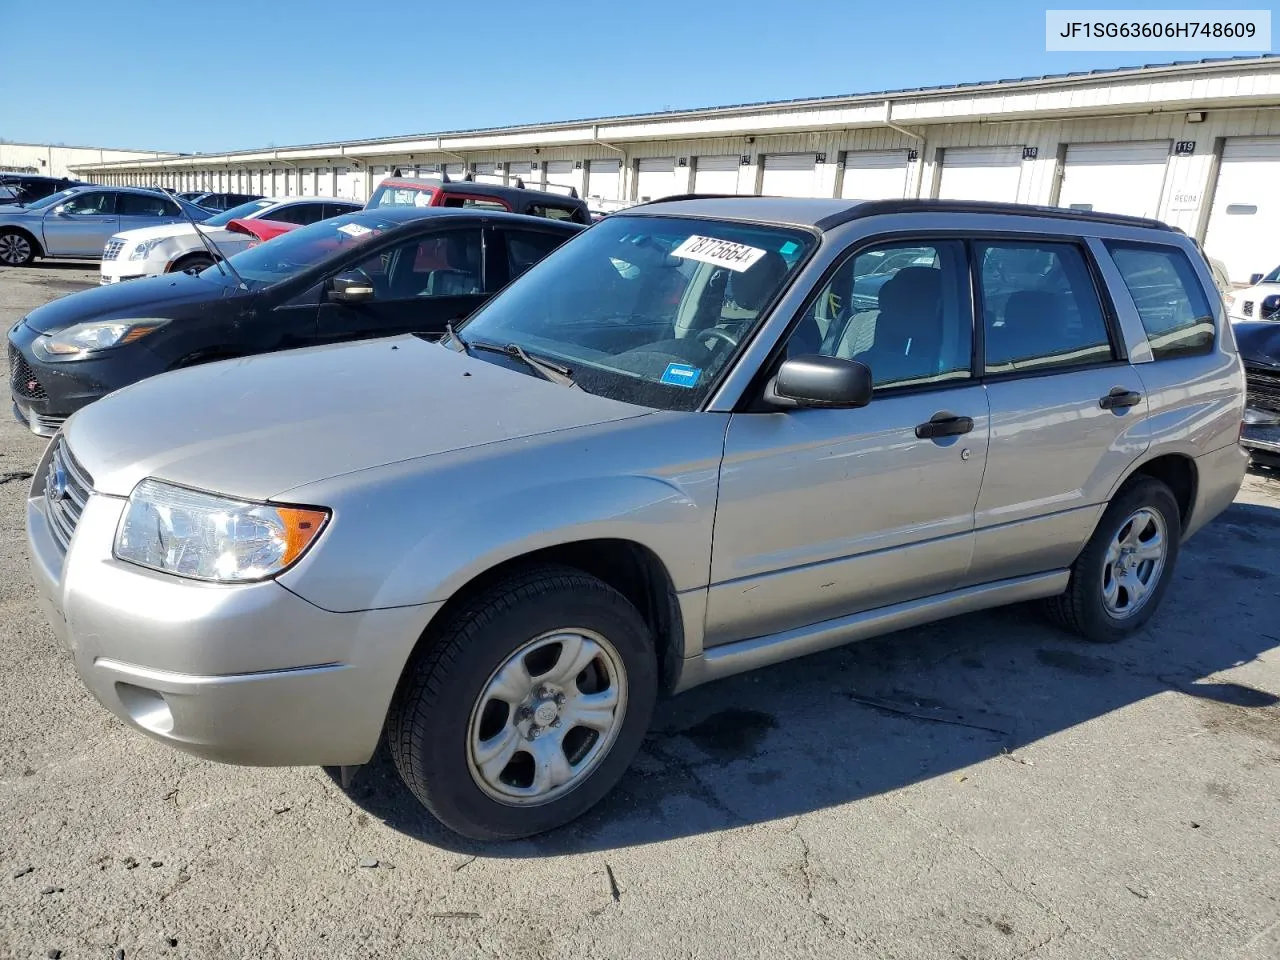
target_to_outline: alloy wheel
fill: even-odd
[[[1102,575],[1102,597],[1107,614],[1116,619],[1128,619],[1145,606],[1158,584],[1165,565],[1168,549],[1168,535],[1164,519],[1158,511],[1143,506],[1132,513],[1120,527],[1108,548],[1104,561]]]

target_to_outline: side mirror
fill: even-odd
[[[1256,285],[1262,281],[1264,274],[1262,273],[1255,273],[1250,276],[1249,282],[1251,286]]]
[[[872,399],[873,383],[871,370],[860,361],[813,354],[788,359],[782,365],[767,390],[767,399],[776,406],[851,408],[866,406]]]
[[[359,271],[351,271],[332,277],[328,283],[327,295],[329,300],[339,302],[358,302],[372,299],[375,291],[372,281],[368,276]]]

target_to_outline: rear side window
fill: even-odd
[[[446,196],[442,206],[454,208],[467,208],[503,212],[509,212],[509,208],[503,201],[459,196]]]
[[[117,213],[121,215],[134,216],[149,216],[162,217],[179,215],[179,211],[172,203],[162,196],[127,193],[123,193],[118,196],[117,207]]]
[[[1114,356],[1102,308],[1082,251],[1073,244],[1036,241],[981,243],[974,245],[980,285],[979,297],[984,323],[986,373],[995,374],[1032,371],[1109,362]]]
[[[1138,311],[1155,359],[1206,353],[1212,349],[1214,338],[1212,309],[1192,265],[1181,249],[1109,242],[1107,246]]]
[[[272,220],[302,225],[309,225],[324,219],[324,204],[318,203],[297,203],[276,211],[269,212],[265,218]]]
[[[539,204],[530,206],[527,214],[549,219],[573,222],[585,222],[579,217],[575,217],[576,209],[551,205],[543,205]]]

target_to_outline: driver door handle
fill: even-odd
[[[1106,395],[1099,399],[1099,408],[1106,410],[1110,410],[1137,406],[1142,401],[1142,393],[1122,387],[1115,387]]]
[[[974,420],[969,417],[955,415],[944,411],[936,414],[927,422],[917,425],[915,429],[915,435],[921,439],[935,439],[966,434],[972,431],[974,427]]]

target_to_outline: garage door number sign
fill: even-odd
[[[757,262],[766,253],[764,249],[708,237],[693,235],[671,251],[672,256],[690,259],[708,263],[738,272],[744,272]]]

